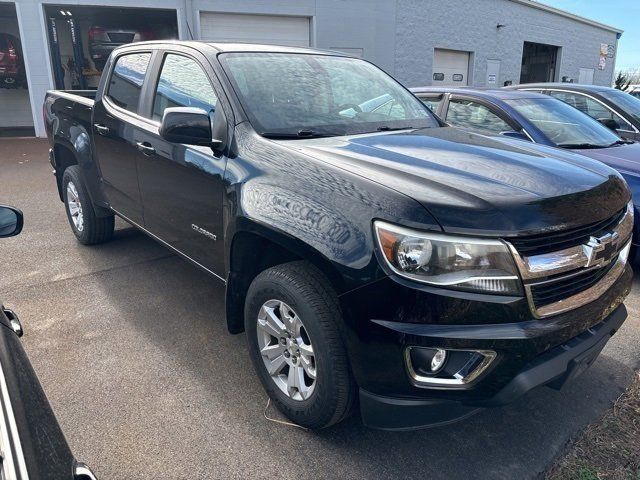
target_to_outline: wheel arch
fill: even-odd
[[[55,165],[55,174],[57,187],[60,200],[64,201],[62,189],[62,180],[65,170],[72,165],[79,165],[78,159],[73,149],[61,142],[56,142],[54,145],[53,150]]]
[[[289,262],[303,260],[308,262],[319,270],[327,279],[338,295],[345,289],[341,274],[334,264],[311,246],[291,236],[267,228],[257,224],[250,224],[235,232],[230,243],[228,259],[228,271],[226,291],[226,310],[227,326],[230,333],[240,333],[244,331],[244,310],[246,294],[253,279],[261,272],[274,266]]]

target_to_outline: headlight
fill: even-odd
[[[377,220],[374,225],[380,250],[388,265],[395,273],[414,280],[432,285],[453,289],[497,294],[514,295],[522,294],[521,284],[513,258],[506,244],[498,240],[478,239],[435,233],[420,232],[400,227]]]

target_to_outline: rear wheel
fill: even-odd
[[[82,243],[86,245],[92,245],[107,242],[112,238],[114,230],[114,219],[113,215],[102,217],[96,216],[93,206],[84,183],[80,175],[79,167],[75,165],[67,168],[64,173],[62,181],[63,191],[63,197],[69,223],[76,238]]]
[[[309,428],[324,428],[341,421],[350,413],[354,402],[356,387],[349,368],[346,352],[338,325],[342,318],[335,293],[326,279],[318,270],[305,262],[292,262],[271,268],[258,275],[252,283],[247,294],[245,309],[245,325],[250,354],[255,368],[266,391],[278,409],[296,424]]]

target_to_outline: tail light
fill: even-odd
[[[99,41],[109,41],[109,38],[107,32],[104,28],[98,27],[91,27],[89,31],[89,38],[90,40]]]

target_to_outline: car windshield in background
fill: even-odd
[[[619,137],[602,124],[564,102],[553,98],[529,98],[504,101],[516,110],[541,131],[557,146],[567,148],[587,148],[608,147],[619,141]]]
[[[219,57],[252,124],[258,133],[268,137],[297,138],[356,134],[400,129],[436,127],[440,124],[423,104],[385,73],[365,61],[345,57],[305,54],[267,53],[225,53]]]
[[[640,121],[640,98],[622,91],[613,89],[599,92],[605,98],[617,105],[626,112],[634,117],[636,121]]]

